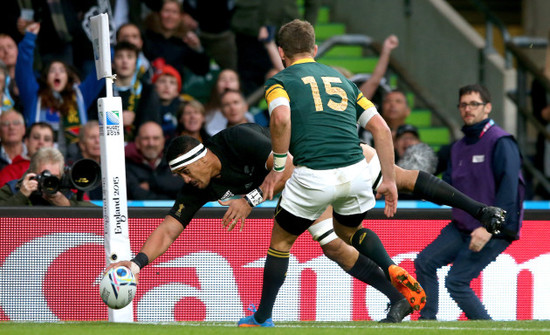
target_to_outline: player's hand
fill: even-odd
[[[136,280],[136,285],[139,281],[139,267],[134,263],[128,260],[124,261],[120,261],[115,263],[110,264],[104,271],[103,274],[105,275],[110,269],[115,268],[121,266],[123,266],[127,268],[133,273]],[[134,264],[134,266],[131,265]]]
[[[388,182],[383,180],[379,187],[378,186],[376,198],[380,199],[383,194],[385,201],[385,206],[384,213],[388,218],[393,217],[397,210],[398,195],[397,190],[396,184],[393,182]]]
[[[484,227],[479,227],[472,231],[471,236],[471,240],[469,245],[469,249],[474,252],[478,252],[481,251],[486,244],[491,238],[492,234],[487,231]]]
[[[284,175],[284,171],[278,172],[274,171],[276,170],[271,170],[267,176],[265,178],[261,186],[259,187],[261,188],[263,192],[263,196],[264,200],[272,200],[274,195],[275,189],[279,182],[283,179]]]
[[[245,219],[248,217],[252,210],[252,208],[244,198],[237,199],[231,199],[224,201],[218,200],[219,204],[223,206],[229,206],[228,210],[227,210],[222,219],[222,224],[228,231],[232,231],[236,224],[240,221],[241,223],[239,231],[242,231],[245,223]]]

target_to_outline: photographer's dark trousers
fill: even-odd
[[[509,246],[511,242],[503,239],[491,238],[480,252],[474,252],[468,249],[471,240],[470,233],[458,230],[455,224],[451,222],[442,230],[437,238],[422,251],[418,255],[414,263],[416,270],[417,279],[424,289],[426,293],[427,302],[424,308],[420,311],[421,319],[435,319],[438,312],[439,296],[439,285],[437,275],[437,269],[452,263],[451,268],[445,280],[445,286],[453,299],[470,320],[491,320],[490,316],[482,303],[470,286],[471,281],[479,275],[481,271]]]

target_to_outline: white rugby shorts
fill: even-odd
[[[280,206],[295,216],[312,220],[317,219],[324,211],[328,205],[332,205],[336,213],[343,215],[350,215],[363,213],[374,207],[375,202],[372,185],[371,174],[367,163],[365,159],[346,167],[324,170],[314,170],[303,166],[299,166],[295,168],[291,177],[287,182],[283,191]]]
[[[378,157],[376,153],[375,153],[371,160],[368,164],[369,173],[373,184],[373,190],[377,190],[382,181],[381,168],[380,162]]]

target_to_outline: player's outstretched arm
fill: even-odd
[[[222,224],[229,232],[234,228],[239,221],[241,222],[240,231],[244,228],[245,220],[249,215],[254,207],[266,200],[264,189],[265,189],[263,185],[251,191],[242,198],[226,200],[227,201],[217,201],[223,206],[229,206],[222,220]],[[292,160],[292,155],[288,154],[286,160],[285,167],[282,178],[274,187],[274,194],[277,194],[281,192],[286,182],[290,177],[294,168]],[[273,154],[271,153],[268,158],[265,165],[267,170],[272,170],[274,162],[273,159]]]
[[[141,249],[139,254],[144,254],[147,259],[147,263],[151,262],[157,258],[165,252],[183,231],[183,225],[173,217],[169,215],[167,215],[161,224],[151,233]],[[148,264],[144,264],[141,266],[134,261],[121,261],[111,264],[106,268],[105,273],[111,268],[119,266],[123,266],[127,267],[136,275],[143,266]]]

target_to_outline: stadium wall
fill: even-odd
[[[3,208],[0,220],[0,321],[33,321],[38,322],[107,320],[107,308],[99,297],[99,283],[104,264],[102,209],[62,208],[24,208]],[[257,208],[242,231],[227,232],[220,223],[224,208],[207,208],[202,210],[171,248],[162,256],[142,271],[134,304],[134,319],[141,322],[192,321],[235,321],[249,313],[247,309],[251,303],[257,305],[260,299],[262,271],[272,223],[272,208]],[[384,317],[387,301],[384,296],[372,288],[352,278],[325,257],[317,243],[313,242],[308,234],[303,234],[292,249],[289,270],[274,311],[274,320],[313,320],[322,321],[379,320]],[[547,232],[550,220],[546,210],[527,210],[520,240],[515,242],[471,284],[496,320],[550,319],[550,293],[545,282],[550,276],[550,236]],[[381,209],[373,209],[364,224],[377,232],[395,262],[413,272],[413,260],[423,247],[433,240],[450,218],[450,209],[400,209],[395,219],[385,219]],[[132,252],[136,253],[147,237],[167,213],[167,208],[129,208],[129,226]],[[441,280],[450,268],[446,267],[439,270],[441,306],[438,316],[439,320],[463,320],[464,316],[449,296]],[[410,319],[415,320],[419,315],[415,313]]]

